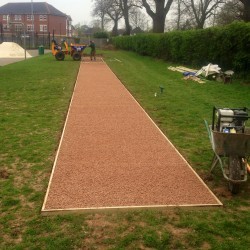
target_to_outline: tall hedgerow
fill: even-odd
[[[174,31],[161,34],[141,34],[132,36],[118,37],[112,39],[113,43],[117,48],[121,49],[134,51],[142,55],[152,56],[176,63],[198,67],[206,65],[209,63],[217,64],[224,70],[232,69],[237,73],[243,75],[250,75],[250,23],[236,22],[227,26],[210,28],[200,30],[178,31]]]

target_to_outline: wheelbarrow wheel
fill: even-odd
[[[237,156],[229,156],[228,168],[229,172],[229,178],[233,180],[241,180],[241,175],[242,163],[241,159]],[[229,181],[228,184],[229,189],[233,195],[239,193],[240,188],[240,184]]]
[[[65,57],[65,56],[64,52],[60,51],[58,52],[57,52],[55,56],[56,60],[61,61],[63,61]]]

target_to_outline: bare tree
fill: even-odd
[[[113,31],[112,31],[114,35],[117,35],[118,31],[118,22],[121,17],[123,17],[125,22],[125,35],[130,35],[131,29],[129,16],[130,12],[130,9],[135,6],[139,6],[137,4],[138,1],[134,0],[94,0],[94,8],[92,12],[93,15],[99,17],[101,21],[101,27],[104,29],[105,24],[109,21],[112,20],[114,23]]]
[[[243,20],[244,12],[244,5],[238,0],[231,0],[224,4],[218,12],[216,16],[215,17],[215,24],[218,25],[225,25],[230,23],[236,20]]]
[[[249,22],[250,20],[250,0],[239,0],[244,6],[243,20],[246,22]]]
[[[213,15],[214,15],[214,12],[220,5],[225,3],[225,0],[187,0],[183,2],[186,5],[187,9],[192,16],[193,13],[196,24],[196,28],[201,29],[203,29],[205,24],[205,21]]]
[[[146,30],[147,26],[147,16],[143,13],[142,12],[139,8],[135,7],[130,10],[130,19],[131,25],[135,28],[139,27],[140,28],[142,29],[140,30]]]
[[[126,30],[125,35],[130,35],[131,31],[131,29],[129,21],[129,8],[132,6],[129,6],[129,0],[120,0],[120,5],[123,12],[123,15],[124,17]]]
[[[107,0],[94,0],[94,7],[92,11],[92,15],[99,18],[101,23],[101,28],[103,32],[105,30],[105,26],[110,20],[107,16]]]
[[[194,17],[193,13],[189,13],[189,12],[185,4],[184,3],[185,0],[176,0],[173,4],[171,8],[172,12],[171,15],[171,19],[167,21],[171,24],[172,27],[169,29],[180,30],[184,30],[191,29],[195,27]]]
[[[183,12],[181,6],[182,0],[177,0],[177,30],[181,29],[180,28],[181,17],[183,14]]]
[[[120,8],[118,3],[114,0],[106,0],[106,4],[107,14],[113,22],[114,24],[112,30],[112,34],[113,36],[117,36],[118,34],[118,24],[119,20],[123,17],[122,10]]]
[[[129,17],[129,12],[132,7],[137,6],[138,8],[138,1],[134,0],[115,0],[116,2],[119,6],[122,12],[125,23],[125,31],[124,35],[130,35],[131,31],[131,29]]]
[[[168,13],[173,2],[173,0],[154,0],[154,4],[153,4],[148,0],[142,0],[142,4],[143,6],[146,10],[149,16],[152,18],[153,22],[153,32],[156,33],[163,33],[165,28],[165,21],[167,13]]]

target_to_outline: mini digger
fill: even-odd
[[[70,48],[68,44],[64,39],[61,44],[59,44],[55,41],[57,40],[52,40],[51,47],[52,53],[54,57],[55,55],[56,60],[61,61],[62,61],[65,59],[65,55],[70,55],[73,59],[75,61],[80,61],[84,50],[87,46],[86,44],[73,44],[71,42],[70,46]]]

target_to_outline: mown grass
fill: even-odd
[[[181,74],[167,70],[168,65],[164,62],[127,52],[115,51],[104,52],[106,61],[116,74],[149,114],[221,200],[224,204],[224,208],[208,209],[199,209],[145,210],[118,212],[80,214],[43,217],[40,213],[52,166],[77,73],[79,64],[68,57],[64,62],[58,62],[49,54],[0,68],[0,142],[0,174],[0,207],[1,211],[0,224],[0,249],[250,249],[250,239],[247,234],[250,230],[250,187],[249,182],[242,186],[241,193],[236,196],[231,196],[219,170],[215,171],[214,179],[207,179],[212,153],[203,121],[204,118],[211,122],[212,105],[227,107],[236,106],[250,106],[250,98],[249,85],[236,80],[231,86],[208,81],[205,85],[182,80]],[[164,93],[160,93],[159,86],[165,86]]]

